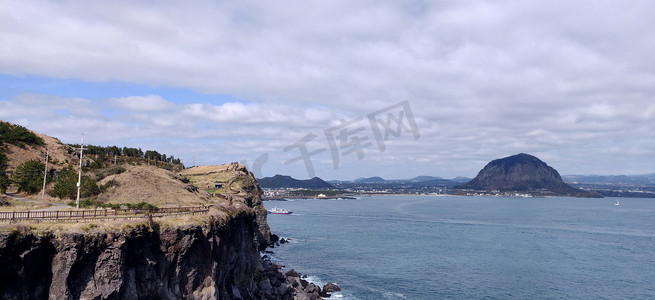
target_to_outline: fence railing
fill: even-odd
[[[33,211],[22,211],[0,212],[0,221],[36,220],[75,220],[98,219],[110,219],[123,218],[144,217],[148,215],[155,217],[159,217],[182,214],[194,214],[205,213],[209,211],[209,206],[181,206],[179,207],[171,207],[147,209],[98,209],[76,210]]]

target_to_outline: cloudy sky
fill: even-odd
[[[263,177],[279,173],[307,179],[312,173],[325,179],[351,179],[376,175],[389,179],[429,175],[445,177],[474,176],[488,161],[522,152],[535,155],[565,174],[641,174],[655,171],[655,1],[198,1],[0,1],[0,118],[55,137],[66,143],[78,143],[83,132],[88,144],[149,148],[182,158],[186,166],[245,161]]]

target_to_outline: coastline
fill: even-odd
[[[268,225],[267,214],[261,199],[261,190],[250,172],[240,165],[224,169],[226,174],[237,179],[230,187],[229,197],[207,198],[214,202],[207,214],[154,219],[146,216],[127,221],[117,219],[71,222],[16,220],[0,226],[0,266],[0,299],[125,299],[148,298],[175,299],[322,299],[335,289],[333,285],[320,287],[293,273],[283,272],[282,267],[267,259],[259,252],[277,243]]]

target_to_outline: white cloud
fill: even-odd
[[[150,95],[145,97],[139,96],[132,96],[117,98],[113,98],[108,100],[107,102],[110,106],[114,106],[123,109],[135,111],[153,112],[160,111],[166,111],[170,110],[175,109],[176,105],[172,102],[168,101],[157,95]]]
[[[361,162],[371,168],[374,160],[397,161],[408,152],[424,163],[412,165],[420,170],[432,165],[433,175],[475,175],[470,161],[484,161],[519,152],[535,152],[558,161],[570,156],[586,162],[564,165],[564,172],[611,172],[598,163],[608,159],[604,149],[621,149],[605,141],[626,145],[625,150],[641,160],[643,153],[652,153],[655,81],[655,27],[652,20],[655,5],[650,1],[612,2],[584,1],[406,2],[296,1],[281,3],[199,1],[192,3],[165,1],[155,5],[131,1],[97,2],[47,2],[15,1],[3,4],[0,13],[0,73],[26,74],[104,82],[112,80],[152,86],[189,88],[202,93],[229,95],[242,101],[211,103],[188,99],[182,102],[165,99],[162,95],[110,97],[100,100],[27,93],[0,101],[0,117],[77,138],[80,125],[95,133],[108,143],[138,139],[156,140],[162,137],[182,140],[176,149],[193,149],[194,140],[214,140],[206,150],[236,141],[248,147],[233,146],[229,153],[277,151],[311,131],[320,134],[332,121],[356,118],[391,104],[409,99],[423,133],[419,141],[406,141],[384,154],[370,153],[371,163]],[[625,163],[626,173],[646,172],[649,164]],[[362,176],[366,168],[344,169],[342,175],[352,171]],[[104,111],[117,110],[106,116]]]

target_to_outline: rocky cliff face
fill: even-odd
[[[473,180],[456,188],[461,189],[465,189],[491,191],[495,190],[500,191],[511,191],[537,193],[547,195],[578,196],[595,196],[587,192],[568,186],[562,179],[557,171],[536,157],[522,153],[501,159],[493,160],[484,167]]]
[[[267,222],[268,211],[264,208],[261,196],[263,192],[253,174],[246,169],[244,165],[238,164],[234,171],[239,175],[240,181],[238,184],[232,184],[238,195],[234,198],[240,200],[250,208],[251,206],[256,217],[256,226],[255,237],[257,241],[259,250],[262,251],[271,243],[271,235],[270,228]]]
[[[142,225],[129,232],[115,233],[44,235],[14,233],[3,235],[0,240],[0,264],[4,267],[0,274],[0,298],[7,299],[213,299],[267,298],[256,287],[263,278],[255,275],[263,269],[254,239],[256,227],[254,213],[241,212],[225,223],[215,220],[207,224],[164,229]],[[269,299],[283,298],[284,294],[292,292],[285,287]]]
[[[251,174],[245,171],[239,185],[239,191],[232,200],[236,203],[214,209],[214,213],[198,222],[187,222],[178,226],[164,225],[150,221],[144,221],[120,230],[97,230],[84,233],[75,233],[62,230],[55,232],[40,232],[28,224],[15,226],[14,230],[0,234],[0,299],[294,299],[316,299],[313,286],[285,275],[279,266],[261,258],[258,250],[270,243],[270,231],[266,222],[266,212],[261,203],[260,190]]]

